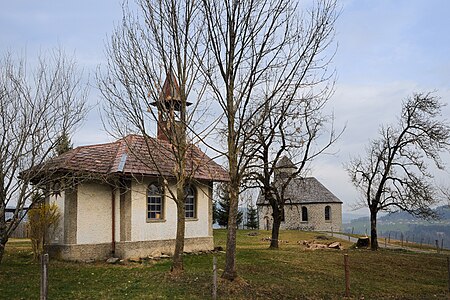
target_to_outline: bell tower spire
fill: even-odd
[[[157,139],[169,141],[169,142],[174,139],[177,132],[178,125],[180,121],[180,113],[182,102],[180,95],[180,88],[176,78],[173,73],[169,71],[162,87],[158,100],[150,104],[156,106],[158,110],[157,135]],[[193,104],[186,101],[186,106]]]

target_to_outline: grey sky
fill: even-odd
[[[447,104],[450,98],[450,36],[447,32],[450,27],[450,2],[443,0],[418,1],[396,0],[346,0],[341,1],[342,11],[336,26],[336,40],[340,46],[333,63],[338,75],[335,94],[327,109],[334,114],[337,129],[347,124],[347,130],[334,149],[340,151],[334,156],[325,157],[314,163],[312,174],[320,180],[345,203],[344,210],[349,211],[357,196],[342,165],[351,156],[362,152],[369,139],[375,138],[380,124],[395,122],[403,99],[416,91],[435,91]],[[37,52],[61,46],[70,54],[74,54],[80,67],[84,68],[86,74],[90,73],[91,83],[95,85],[94,74],[96,67],[104,62],[104,46],[108,36],[121,18],[121,2],[114,0],[78,1],[56,0],[28,1],[22,0],[8,1],[0,0],[0,55],[8,51],[25,52],[31,61]],[[103,131],[97,108],[92,110],[87,121],[73,138],[75,145],[79,145],[110,141],[110,137]],[[92,105],[102,100],[93,86],[90,99]],[[447,178],[449,174],[439,174],[440,181]],[[448,106],[444,112],[447,119],[450,115]]]

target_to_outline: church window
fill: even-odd
[[[303,222],[307,222],[308,220],[308,211],[307,207],[303,206],[302,209],[302,220]]]
[[[162,220],[163,218],[163,194],[161,186],[160,186],[156,184],[150,184],[147,194],[147,219],[150,220]]]
[[[326,206],[325,209],[325,219],[326,221],[330,221],[331,219],[331,208],[330,206]]]
[[[185,200],[185,217],[188,218],[196,218],[197,213],[196,211],[197,209],[195,193],[194,189],[190,186],[187,186],[185,190],[186,197]]]

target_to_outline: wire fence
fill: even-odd
[[[439,231],[421,232],[415,233],[410,231],[406,231],[386,230],[384,231],[380,230],[377,232],[378,238],[387,239],[387,242],[390,243],[396,241],[402,244],[402,246],[415,245],[423,246],[436,247],[436,243],[438,244],[438,248],[443,249],[450,249],[450,237],[447,232]],[[352,227],[353,228],[346,228],[343,232],[350,234],[370,235],[370,229],[368,233],[367,229],[363,232]]]

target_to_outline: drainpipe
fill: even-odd
[[[112,257],[115,257],[116,244],[115,239],[115,190],[118,189],[113,186],[111,186],[111,191],[112,211],[112,246],[111,244],[112,250]],[[117,168],[117,172],[122,172],[123,174],[125,164],[127,160],[127,153],[123,153],[120,160],[119,164]],[[119,190],[119,195],[120,193],[120,188]]]
[[[112,257],[115,257],[116,244],[115,239],[115,189],[112,185],[111,189],[111,193],[112,215],[112,234],[111,251]]]

